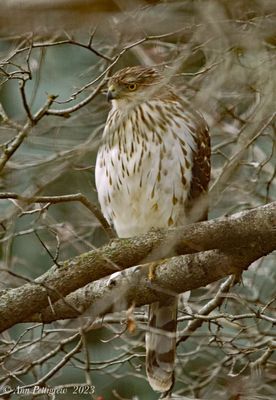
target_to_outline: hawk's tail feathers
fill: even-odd
[[[171,387],[173,383],[174,368],[176,348],[177,311],[177,297],[170,297],[167,300],[151,304],[149,310],[149,322],[148,331],[146,335],[146,367],[148,379],[151,386],[155,391],[164,392],[168,391]]]

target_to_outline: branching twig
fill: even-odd
[[[8,161],[11,157],[16,151],[22,143],[29,133],[29,132],[34,125],[38,123],[38,122],[47,112],[51,106],[53,102],[56,97],[54,96],[49,96],[44,106],[33,116],[30,114],[28,122],[24,126],[15,137],[5,148],[0,158],[0,172],[2,171]]]
[[[55,204],[67,202],[75,202],[77,201],[82,203],[85,207],[89,209],[98,220],[105,231],[110,238],[116,237],[116,234],[106,220],[98,207],[87,199],[87,197],[80,193],[66,195],[54,196],[36,196],[29,198],[13,193],[5,192],[7,193],[0,193],[0,199],[12,199],[24,202],[28,204],[37,203],[44,203]]]
[[[204,306],[198,313],[199,316],[205,316],[209,314],[223,303],[225,297],[222,295],[228,292],[232,286],[236,278],[230,275],[224,283],[222,283],[215,297]],[[194,318],[187,326],[184,330],[179,333],[178,344],[188,339],[189,336],[194,332],[203,324],[204,320],[197,317]]]

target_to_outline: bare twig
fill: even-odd
[[[44,106],[33,116],[30,114],[28,122],[24,126],[8,145],[4,148],[3,153],[0,158],[0,172],[2,171],[8,161],[11,157],[16,151],[23,142],[29,133],[31,129],[47,112],[51,106],[56,96],[49,96]]]
[[[98,207],[87,199],[83,194],[79,193],[66,195],[54,196],[36,196],[29,198],[13,193],[5,192],[7,193],[0,193],[0,199],[12,199],[24,202],[28,204],[37,203],[44,203],[55,204],[67,202],[73,202],[77,201],[82,203],[85,207],[89,209],[98,220],[108,236],[112,238],[116,237],[115,233],[106,220]]]
[[[188,337],[200,327],[204,323],[204,318],[198,318],[198,316],[203,317],[211,313],[215,309],[221,305],[225,299],[225,296],[221,296],[228,292],[233,285],[234,281],[235,281],[235,277],[231,276],[226,279],[226,280],[220,287],[214,298],[210,301],[199,311],[197,316],[190,322],[184,330],[179,333],[180,338],[178,340],[178,344],[188,339]]]

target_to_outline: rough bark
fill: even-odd
[[[152,231],[145,235],[129,239],[116,240],[100,249],[86,253],[65,262],[59,267],[55,266],[34,281],[13,289],[0,292],[0,332],[18,323],[25,321],[41,321],[48,322],[59,319],[76,317],[88,309],[91,316],[103,314],[112,310],[117,298],[123,299],[119,308],[125,308],[134,301],[137,306],[154,302],[164,292],[178,293],[205,285],[233,273],[238,274],[248,267],[252,262],[276,249],[276,202],[236,214],[226,218],[212,220],[166,231]],[[156,263],[151,281],[148,273],[152,267],[152,260],[159,260],[168,249],[176,246],[181,256],[175,257]],[[119,273],[111,278],[100,279],[115,272]],[[129,268],[143,262],[147,262],[145,266]],[[47,307],[50,301],[52,307]]]

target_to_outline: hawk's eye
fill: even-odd
[[[135,83],[132,83],[128,85],[127,88],[131,91],[132,91],[136,90],[137,86]]]

